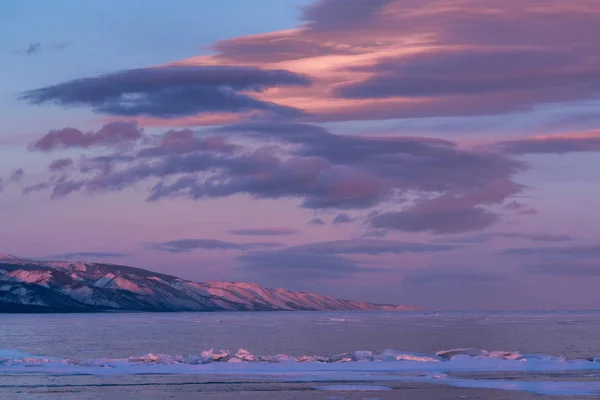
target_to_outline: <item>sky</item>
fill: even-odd
[[[251,281],[269,287],[316,292],[351,299],[445,309],[571,309],[600,307],[600,173],[600,3],[596,0],[294,0],[222,0],[218,2],[140,0],[89,2],[73,0],[7,0],[0,2],[0,252],[35,259],[83,260],[135,266],[195,280]]]

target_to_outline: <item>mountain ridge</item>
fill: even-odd
[[[264,288],[251,282],[226,282],[220,281],[196,282],[185,280],[175,276],[129,266],[77,261],[39,261],[24,259],[10,255],[0,255],[0,312],[104,312],[127,311],[167,312],[182,311],[304,311],[413,310],[419,307],[399,306],[340,299],[308,292],[295,292],[280,288]]]

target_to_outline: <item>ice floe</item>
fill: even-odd
[[[526,375],[530,373],[568,373],[583,377],[598,373],[600,369],[600,359],[593,357],[587,359],[573,360],[547,355],[528,355],[510,351],[492,351],[472,349],[457,349],[440,351],[435,355],[431,355],[387,349],[380,353],[366,350],[336,355],[314,355],[292,356],[283,354],[258,356],[242,348],[236,352],[210,349],[195,355],[150,354],[123,358],[96,358],[84,360],[73,360],[53,357],[37,356],[16,350],[0,350],[0,374],[75,375],[122,375],[175,374],[217,376],[237,379],[258,378],[269,381],[300,382],[319,382],[319,390],[366,390],[369,386],[361,386],[369,382],[377,383],[410,381],[470,388],[486,388],[525,391],[546,395],[577,395],[600,396],[600,381],[532,381],[514,379],[466,379],[453,376],[453,372],[467,374],[475,372],[498,373],[514,372]],[[326,386],[327,382],[336,383],[332,386]]]

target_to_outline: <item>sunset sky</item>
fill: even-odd
[[[441,308],[600,308],[600,87],[600,0],[245,0],[197,1],[129,0],[81,1],[3,0],[0,11],[0,252],[28,258],[82,260],[131,265],[195,280],[253,281],[265,286],[314,291],[343,298]]]

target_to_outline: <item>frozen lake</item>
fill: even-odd
[[[207,398],[386,399],[398,398],[396,392],[413,386],[415,399],[430,395],[440,399],[448,393],[473,393],[489,389],[492,397],[497,391],[516,399],[540,394],[567,396],[600,396],[600,354],[600,311],[558,312],[353,312],[320,313],[310,312],[244,313],[102,314],[0,315],[0,394],[2,398],[52,398],[95,399],[148,397],[151,392],[159,398],[195,398],[203,394]],[[471,349],[445,352],[452,349]]]

